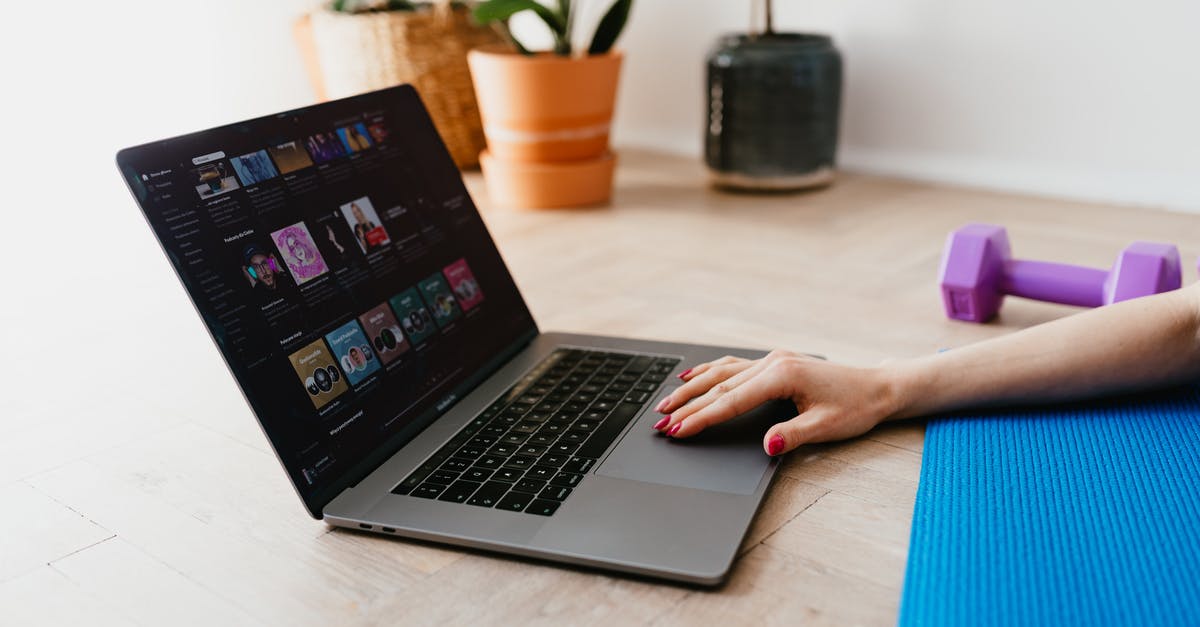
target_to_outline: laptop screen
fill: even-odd
[[[536,334],[533,320],[414,89],[403,86],[126,149],[117,156],[119,168],[308,509],[315,517],[336,494],[378,465]]]

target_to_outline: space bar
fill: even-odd
[[[576,456],[597,459],[603,454],[632,418],[637,415],[643,406],[642,404],[622,402],[603,421],[579,450],[575,454]]]

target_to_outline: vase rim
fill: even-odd
[[[722,43],[742,45],[754,45],[769,46],[774,45],[799,46],[830,46],[833,42],[832,37],[822,33],[794,32],[750,33],[739,32],[737,33],[726,33],[719,38]]]

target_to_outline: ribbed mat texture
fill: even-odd
[[[899,623],[903,625],[1200,625],[1200,390],[1184,389],[1146,396],[1093,403],[935,419],[928,423]]]

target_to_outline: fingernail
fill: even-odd
[[[691,373],[693,369],[689,368],[683,372],[678,375],[678,378],[682,380],[686,380],[686,377]]]
[[[660,430],[669,423],[670,418],[667,416],[659,420],[653,427],[654,430]]]
[[[661,400],[659,404],[656,406],[655,411],[661,414],[668,404],[669,400],[669,397]]]
[[[680,429],[683,423],[676,423],[671,429],[667,431],[667,436],[674,436]]]
[[[775,435],[768,441],[768,454],[772,456],[778,455],[782,452],[785,445],[785,442],[783,437],[779,435]]]

